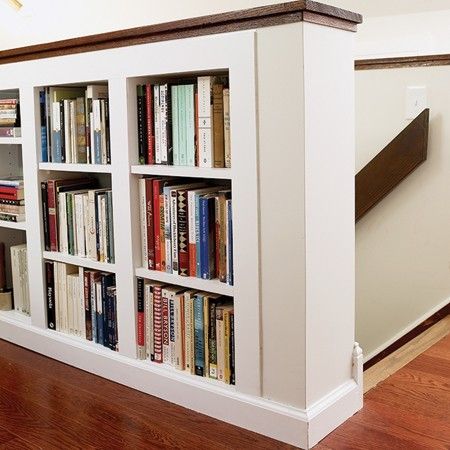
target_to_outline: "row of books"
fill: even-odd
[[[0,220],[11,222],[21,222],[25,220],[25,210],[24,189],[23,178],[11,176],[12,177],[4,177],[0,179]]]
[[[13,288],[13,295],[14,309],[17,311],[30,316],[30,297],[28,275],[27,248],[27,244],[19,244],[21,245],[10,246],[12,280]]]
[[[173,286],[137,278],[137,334],[138,358],[143,360],[147,359],[159,363],[165,363],[181,370],[185,370],[195,375],[212,378],[230,384],[235,384],[235,359],[234,314],[232,298]]]
[[[230,94],[227,77],[207,76],[201,76],[194,80],[187,80],[177,83],[149,84],[137,85],[137,113],[139,164],[165,164],[178,166],[223,167],[231,167],[230,118]]]
[[[46,87],[40,91],[41,144],[42,162],[107,164],[111,163],[109,124],[108,85],[89,85],[82,87],[72,87],[68,86]]]
[[[79,178],[77,179],[51,179],[45,182],[41,182],[41,194],[45,249],[49,251],[55,251],[80,257],[86,257],[92,260],[109,263],[115,263],[113,219],[112,192],[110,188],[96,188],[96,180],[89,178]]]
[[[59,262],[45,261],[46,285],[47,319],[48,328],[95,342],[117,352],[118,349],[117,314],[115,279],[114,274],[92,270]]]
[[[15,98],[0,98],[0,128],[9,128],[20,127],[20,107],[19,100]]]
[[[221,282],[233,285],[232,203],[231,190],[225,185],[213,185],[200,181],[195,183],[178,179],[149,177],[139,179],[140,222],[142,249],[142,266],[152,270],[161,271],[183,276],[189,276],[207,279],[219,278]]]

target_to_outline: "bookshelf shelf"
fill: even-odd
[[[190,277],[186,277],[159,271],[150,270],[143,268],[137,268],[135,272],[136,276],[151,280],[179,286],[192,289],[196,289],[209,292],[229,296],[233,296],[234,291],[233,287],[216,279],[212,280],[205,280],[200,278]]]
[[[95,52],[72,46],[29,59],[30,52],[0,56],[0,89],[13,85],[20,102],[22,138],[0,138],[1,167],[8,176],[23,176],[26,222],[0,222],[0,232],[14,244],[27,244],[31,318],[14,312],[0,312],[0,337],[71,365],[197,411],[305,449],[310,447],[361,407],[361,358],[354,351],[354,287],[353,144],[353,59],[351,34],[332,27],[353,24],[340,12],[335,22],[302,23],[304,9],[315,8],[309,16],[329,21],[333,11],[309,1],[292,3],[214,17],[209,27],[173,24],[160,36],[161,25],[129,40],[131,33],[117,34],[119,46],[112,48],[104,38]],[[166,355],[167,365],[144,361],[138,331],[142,329],[142,284],[144,288],[144,314],[149,316],[154,286],[139,278],[233,298],[219,300],[223,317],[234,317],[221,326],[229,344],[229,367],[235,369],[235,387],[175,369]],[[218,239],[219,257],[215,264],[223,274],[223,230],[226,234],[235,285],[145,269],[145,247],[156,246],[157,238],[142,240],[148,228],[142,228],[140,217],[159,219],[160,240],[167,240],[167,228],[179,235],[170,242],[173,252],[182,247],[185,230],[206,229],[205,223],[182,221],[184,213],[192,216],[193,197],[186,210],[182,192],[176,199],[171,184],[202,186],[199,190],[220,187],[221,194],[206,193],[200,202],[210,243]],[[96,85],[107,86],[107,103],[92,97],[93,111],[106,124],[108,157],[94,161],[112,161],[111,165],[45,163],[45,142],[58,148],[57,139],[45,139],[42,131],[58,133],[57,105],[73,121],[74,106],[82,107],[81,92],[74,98],[59,98],[58,90],[74,91]],[[84,339],[47,329],[64,287],[64,272],[67,296],[80,312],[96,310],[96,299],[114,296],[113,310],[119,345],[117,353]],[[178,148],[176,162],[192,162],[192,157],[181,159],[186,140],[192,155],[192,134],[200,150],[221,139],[220,126],[211,135],[207,112],[200,119],[200,103],[206,112],[212,105],[212,127],[215,114],[222,114],[232,168],[209,168],[163,165],[136,165],[137,161],[171,161],[170,148]],[[53,216],[68,218],[72,246],[77,249],[84,229],[85,245],[93,235],[102,243],[114,241],[115,265],[43,249],[55,227],[45,214],[51,207]],[[221,110],[216,80],[197,97],[197,108],[192,107],[191,83],[194,79],[225,76],[227,93]],[[69,189],[85,178],[93,179],[96,188],[109,191],[85,198]],[[90,302],[73,303],[81,286],[78,276],[91,277],[82,292]],[[114,285],[104,285],[91,271],[114,273]],[[150,97],[160,120],[149,135],[151,107]],[[222,165],[219,151],[201,160]],[[175,133],[169,134],[175,116],[167,117],[168,110],[179,114]],[[88,272],[56,265],[52,261],[92,269]],[[168,85],[176,92],[174,103],[167,103]],[[185,295],[183,291],[165,287],[165,295]],[[155,184],[138,179],[143,175],[157,178]],[[212,100],[198,102],[206,91],[212,93]],[[146,200],[149,192],[158,208],[151,208]],[[183,327],[194,332],[194,357],[195,353],[195,322]],[[152,135],[159,143],[152,158]],[[66,229],[56,222],[56,237]],[[192,311],[191,298],[187,298],[188,318]],[[179,230],[169,224],[180,217]],[[204,295],[204,306],[215,295]],[[159,86],[152,96],[147,86]],[[210,258],[217,246],[207,246]],[[181,183],[168,177],[192,179]],[[185,29],[186,36],[172,32]],[[223,221],[223,198],[227,204]],[[192,35],[197,27],[202,36]]]
[[[113,273],[117,272],[116,271],[116,265],[114,264],[100,262],[85,258],[64,254],[57,252],[43,251],[43,258],[48,260],[70,264],[87,268],[97,270]]]
[[[21,222],[12,222],[8,221],[0,220],[0,228],[5,228],[10,229],[21,230],[26,231],[27,227],[26,223],[25,221]]]
[[[62,163],[44,163],[40,162],[39,165],[39,169],[43,171],[52,171],[69,172],[92,173],[112,173],[111,165],[107,164],[84,164]]]
[[[0,321],[7,321],[11,323],[15,323],[23,325],[31,325],[31,317],[27,315],[23,314],[18,311],[13,310],[11,311],[0,311]]]
[[[194,167],[176,166],[153,165],[133,165],[131,168],[131,174],[162,176],[174,176],[194,178],[226,179],[232,179],[232,169],[226,168],[227,169],[219,168],[206,168]]]
[[[21,145],[22,143],[22,138],[20,137],[0,137],[0,145]]]

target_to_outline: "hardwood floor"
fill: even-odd
[[[369,450],[395,450],[399,449],[410,450],[428,450],[450,449],[450,334],[365,394],[364,408],[322,441],[315,449],[320,450],[360,449]]]
[[[292,447],[224,423],[81,371],[0,340],[0,449],[117,449],[121,448],[138,449],[164,448],[207,449],[287,449]],[[450,336],[447,336],[366,394],[364,408],[315,447],[319,450],[360,449],[388,450],[403,449],[407,450],[450,449]]]

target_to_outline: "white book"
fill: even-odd
[[[212,118],[212,88],[214,77],[208,76],[198,77],[198,125],[199,165],[201,167],[213,167],[213,142],[212,135],[213,131]]]
[[[167,164],[168,160],[168,137],[167,133],[168,109],[167,97],[168,87],[167,83],[160,86],[160,128],[161,162],[163,164]]]
[[[70,118],[70,139],[71,161],[74,163],[78,163],[77,150],[77,144],[76,121],[76,100],[69,100]]]
[[[79,266],[78,279],[78,295],[79,305],[78,309],[79,317],[78,324],[79,322],[79,336],[86,339],[85,305],[84,288],[84,268]]]
[[[108,85],[104,84],[100,85],[88,85],[86,88],[86,98],[91,99],[103,99],[108,98]]]
[[[102,249],[103,258],[103,262],[110,262],[108,257],[107,242],[108,238],[107,233],[107,226],[106,224],[108,219],[107,212],[107,206],[106,208],[107,201],[106,194],[100,195],[101,213],[101,223],[100,221],[101,237],[100,246]]]
[[[98,260],[101,262],[105,262],[105,257],[103,245],[103,227],[102,225],[105,219],[104,215],[103,214],[102,202],[102,198],[104,198],[104,194],[99,194],[101,195],[97,195],[97,212],[98,214],[97,221],[99,225],[98,229],[98,231],[99,229],[97,246],[99,251]]]
[[[174,348],[173,357],[173,365],[179,370],[185,370],[184,349],[184,339],[183,326],[182,322],[184,313],[184,294],[179,294],[174,297],[174,329],[173,333],[175,336]]]
[[[89,237],[90,236],[89,229],[89,197],[88,193],[86,193],[82,195],[83,201],[83,223],[85,252],[85,256],[89,257],[88,253]]]
[[[74,335],[75,333],[75,315],[74,310],[75,306],[74,304],[73,279],[74,275],[68,274],[66,279],[67,305],[67,314],[68,330],[67,330],[69,334]]]
[[[74,228],[75,232],[74,234],[75,254],[81,257],[86,257],[85,228],[85,222],[84,203],[85,194],[75,194],[74,197],[75,208],[74,223]]]
[[[100,100],[101,128],[100,126],[101,134],[101,160],[102,164],[106,164],[107,162],[107,155],[106,134],[106,104],[104,100]]]
[[[68,254],[68,233],[67,212],[66,197],[66,193],[62,192],[63,193],[58,193],[58,216],[59,232],[58,236],[59,240],[59,251],[62,253]]]
[[[142,267],[148,268],[148,243],[147,239],[146,206],[146,193],[145,178],[138,179],[139,197],[140,223],[141,244],[142,256]]]
[[[155,164],[161,164],[161,121],[160,98],[160,90],[159,85],[155,84],[154,87],[154,122],[155,144]]]
[[[95,190],[88,190],[88,229],[89,231],[88,236],[87,249],[88,257],[92,260],[97,261],[96,233],[96,225],[95,202]]]
[[[170,218],[171,240],[171,250],[172,254],[171,258],[172,262],[172,273],[178,275],[179,271],[178,250],[178,230],[177,207],[177,189],[170,191]]]
[[[71,139],[70,115],[70,99],[63,99],[64,119],[64,139],[65,159],[65,163],[69,163],[73,162],[72,158]]]
[[[19,252],[16,246],[12,246],[10,249],[11,260],[12,278],[13,287],[14,303],[15,310],[22,313],[23,305],[23,297],[21,288],[20,271]]]
[[[193,290],[189,290],[184,293],[184,335],[185,369],[190,373],[194,374],[195,370],[194,359],[194,333],[193,310],[193,297],[197,291]]]

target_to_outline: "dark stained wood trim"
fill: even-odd
[[[351,31],[356,31],[356,25],[362,22],[362,16],[358,14],[309,0],[298,0],[290,2],[194,18],[180,20],[158,24],[87,36],[48,43],[0,51],[0,64],[10,63],[92,51],[170,40],[258,28],[304,21],[304,13],[308,13],[309,20],[324,25]]]
[[[365,371],[388,356],[409,342],[446,317],[450,314],[450,302],[430,317],[418,325],[412,330],[400,338],[384,350],[367,361],[363,367]]]
[[[421,67],[437,66],[450,65],[450,54],[443,54],[439,55],[428,55],[420,56],[402,57],[382,58],[355,60],[355,70],[391,69],[396,68]]]
[[[355,221],[357,222],[384,198],[421,164],[426,160],[428,143],[429,109],[425,109],[376,156],[362,169],[355,175]]]

